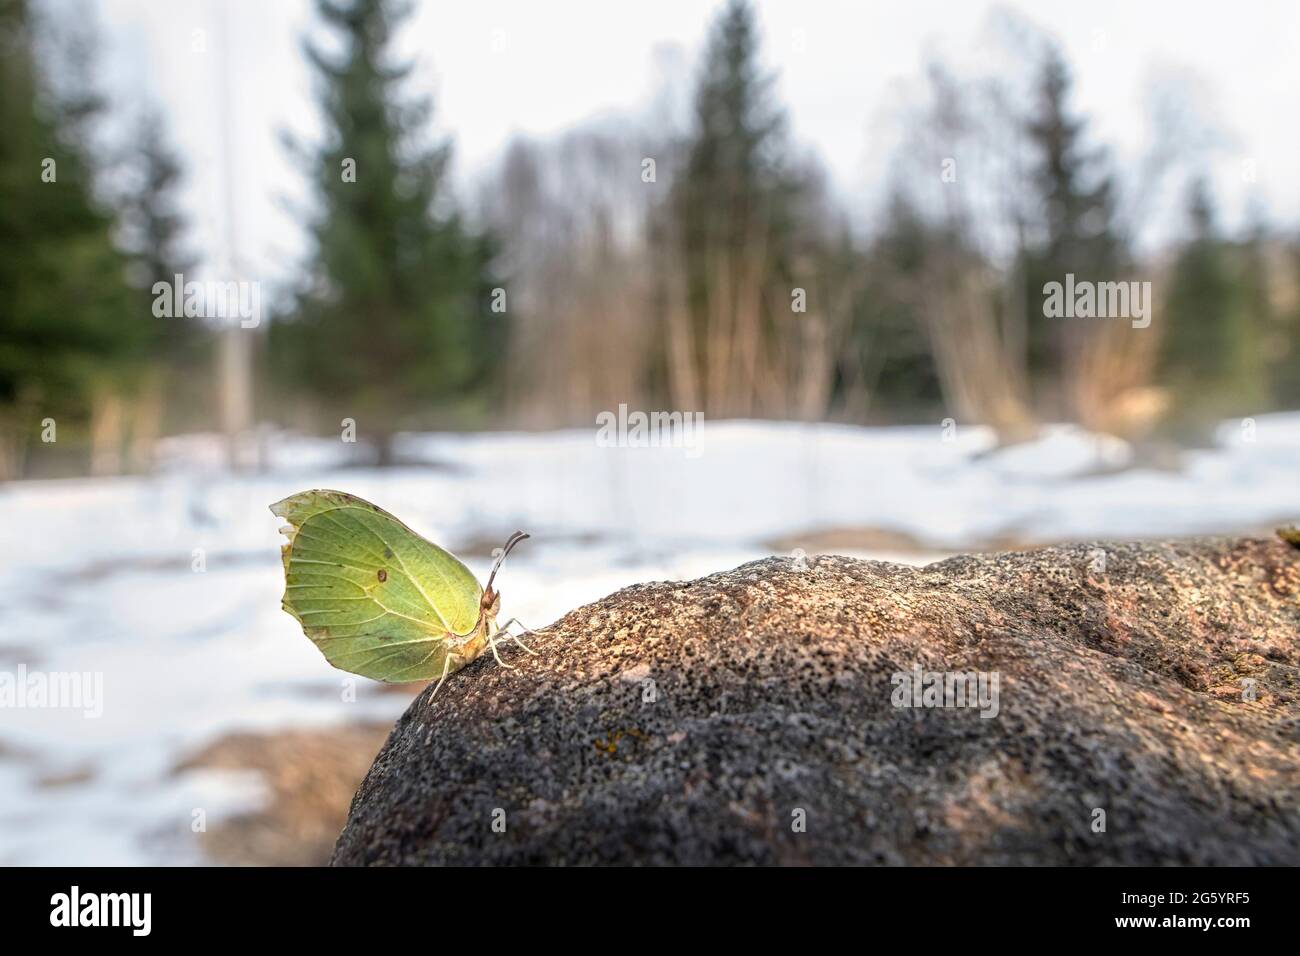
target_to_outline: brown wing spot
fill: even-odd
[[[377,573],[378,580],[381,582],[385,582],[388,577],[387,570],[380,568]]]

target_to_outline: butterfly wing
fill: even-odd
[[[467,567],[454,556],[416,534],[390,514],[360,498],[338,491],[314,490],[297,494],[271,505],[271,511],[288,522],[282,556],[287,581],[282,608],[295,617],[332,665],[352,673],[390,682],[434,679],[442,675],[447,655],[457,650],[453,638],[471,634],[478,625],[482,588]],[[467,661],[459,658],[452,663],[453,670]]]

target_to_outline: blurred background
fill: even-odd
[[[3,675],[90,673],[103,679],[102,710],[0,705],[0,864],[317,863],[326,861],[355,786],[416,687],[388,688],[332,670],[278,605],[283,584],[271,501],[310,487],[338,487],[374,501],[483,572],[509,531],[532,532],[499,577],[505,612],[536,627],[628,583],[699,576],[770,554],[842,553],[922,564],[954,553],[1064,541],[1270,531],[1300,511],[1300,128],[1295,124],[1300,6],[1247,0],[1211,15],[1177,3],[655,3],[404,3],[393,0],[0,0],[0,665]],[[1047,317],[1047,288],[1065,281],[1139,284],[1146,312],[1104,318]],[[599,422],[656,411],[697,422],[647,443]]]

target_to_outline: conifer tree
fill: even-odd
[[[390,0],[317,0],[318,13],[341,39],[341,54],[328,53],[310,42],[306,51],[318,77],[326,137],[308,160],[320,212],[310,227],[314,246],[308,280],[288,318],[271,324],[272,369],[333,413],[355,419],[360,435],[370,437],[382,462],[391,459],[390,437],[396,430],[446,419],[483,394],[503,349],[504,313],[492,311],[488,240],[472,233],[447,203],[448,144],[427,145],[423,133],[430,116],[430,101],[405,97],[402,88],[412,66],[392,62],[393,32],[407,10]]]
[[[121,389],[138,371],[149,346],[151,317],[127,284],[127,260],[113,242],[114,214],[97,196],[96,157],[88,132],[103,105],[87,85],[70,92],[53,88],[35,61],[36,29],[27,0],[0,0],[0,127],[0,196],[0,245],[6,252],[0,259],[0,461],[0,476],[17,472],[24,448],[37,438],[44,420],[53,417],[66,437],[87,420],[98,396]]]
[[[1025,127],[1033,155],[1031,182],[1038,211],[1025,255],[1028,368],[1040,399],[1040,413],[1075,415],[1070,395],[1091,329],[1086,323],[1047,318],[1043,313],[1043,287],[1050,282],[1064,282],[1067,273],[1082,281],[1119,281],[1126,262],[1124,243],[1115,220],[1115,187],[1102,153],[1086,144],[1086,121],[1072,115],[1069,109],[1071,80],[1068,68],[1058,51],[1048,51],[1039,75],[1036,106]]]
[[[1261,284],[1256,244],[1248,241],[1236,249],[1219,235],[1212,201],[1207,184],[1199,178],[1189,186],[1187,201],[1189,236],[1173,267],[1165,312],[1161,359],[1161,378],[1175,393],[1170,417],[1189,424],[1228,414],[1249,414],[1264,397],[1264,380],[1258,333],[1263,326]]]
[[[759,65],[759,36],[752,8],[743,0],[732,0],[714,23],[694,96],[693,124],[685,150],[684,168],[674,187],[672,205],[678,245],[678,268],[683,274],[681,294],[685,320],[671,349],[679,358],[677,379],[690,378],[689,387],[678,387],[714,414],[784,413],[786,408],[763,405],[761,379],[780,385],[775,363],[779,323],[792,321],[789,309],[775,304],[790,297],[793,239],[802,184],[788,166],[784,113],[771,94],[772,80]]]

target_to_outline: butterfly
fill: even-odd
[[[492,587],[498,570],[511,549],[530,536],[518,531],[510,536],[496,558],[484,589],[466,566],[453,555],[415,533],[393,515],[356,496],[333,490],[308,490],[270,505],[271,512],[289,522],[279,530],[288,538],[281,550],[286,581],[282,608],[299,622],[304,632],[335,668],[389,683],[438,679],[434,695],[448,676],[490,649],[498,662],[497,637],[503,634],[533,653],[508,627],[518,619],[496,624],[502,596]]]

